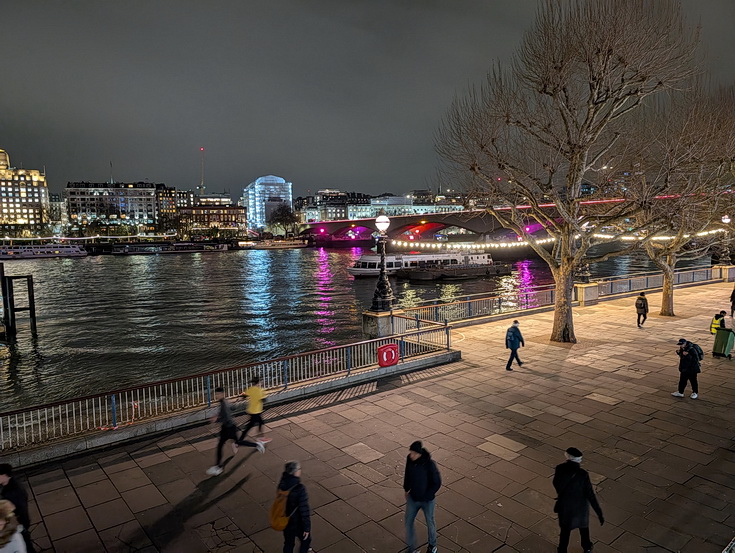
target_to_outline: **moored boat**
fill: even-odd
[[[0,245],[0,259],[4,260],[15,259],[21,259],[25,260],[30,259],[72,257],[86,257],[87,253],[82,246],[74,244],[49,243],[40,245]]]
[[[401,269],[396,272],[396,277],[400,279],[405,279],[413,281],[432,281],[441,280],[450,281],[465,280],[511,274],[511,266],[507,264],[494,264],[490,265],[480,265],[466,266],[460,265],[429,268]]]
[[[393,274],[403,269],[429,269],[462,266],[476,266],[487,268],[493,265],[493,258],[488,252],[470,251],[445,252],[417,253],[393,253],[385,255],[387,274]],[[380,271],[380,255],[374,253],[364,254],[348,269],[349,273],[356,277],[371,276],[377,276]]]
[[[126,243],[114,244],[111,253],[114,255],[148,255],[171,254],[194,253],[210,253],[228,251],[228,245],[220,243],[196,242],[137,242],[135,243]]]
[[[255,242],[250,249],[260,250],[283,249],[305,248],[309,245],[307,241],[294,239],[288,239],[286,240],[264,240],[259,242]]]

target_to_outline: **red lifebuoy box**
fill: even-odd
[[[398,345],[393,343],[380,346],[377,351],[378,359],[378,363],[380,367],[385,367],[394,365],[398,363],[400,357]]]

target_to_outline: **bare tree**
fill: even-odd
[[[733,90],[722,90],[709,94],[701,84],[696,83],[688,89],[654,103],[643,110],[628,134],[618,145],[635,152],[634,165],[627,172],[626,184],[628,199],[640,207],[634,219],[638,227],[645,229],[643,247],[650,258],[663,273],[663,295],[660,315],[674,316],[674,268],[679,261],[696,259],[708,254],[713,247],[724,242],[727,236],[721,218],[733,208],[733,198],[730,192],[734,179],[730,171],[731,159],[735,150],[735,127],[732,120]]]
[[[460,178],[464,176],[505,208],[487,207],[500,223],[524,237],[552,270],[557,292],[551,341],[576,342],[572,317],[573,269],[584,261],[590,247],[606,239],[593,237],[602,227],[632,217],[639,207],[625,200],[622,186],[599,178],[621,133],[644,98],[676,87],[695,73],[698,31],[685,25],[678,2],[667,0],[546,0],[540,7],[535,25],[526,35],[516,56],[508,66],[498,64],[490,71],[483,87],[471,87],[466,95],[456,98],[437,133],[437,151]],[[548,252],[526,229],[530,221],[539,225],[556,241],[552,252]],[[584,182],[597,183],[595,196],[585,197]],[[584,205],[595,197],[605,200],[619,198],[623,200]],[[554,209],[543,206],[553,202]]]

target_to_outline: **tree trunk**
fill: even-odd
[[[675,316],[674,309],[674,268],[670,265],[661,263],[660,267],[663,272],[663,279],[662,298],[660,315],[665,316]]]
[[[556,292],[554,318],[552,331],[550,341],[561,342],[575,343],[577,342],[574,330],[572,306],[573,296],[573,270],[572,263],[562,261],[558,267],[551,270],[554,277]]]

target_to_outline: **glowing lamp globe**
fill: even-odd
[[[724,224],[729,224],[731,220],[729,216],[728,215],[724,215],[721,219]]]
[[[385,215],[381,215],[376,218],[375,223],[377,228],[381,233],[386,231],[390,225],[390,219]]]

